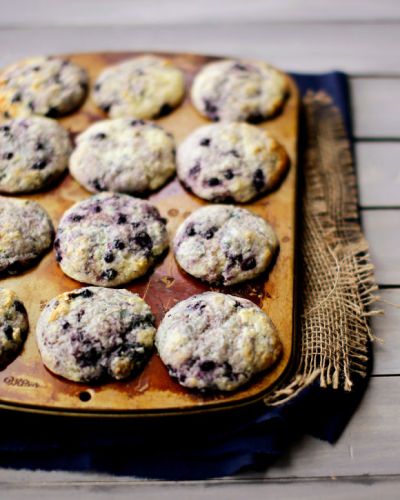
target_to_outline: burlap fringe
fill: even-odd
[[[373,338],[368,319],[372,315],[382,313],[368,309],[378,298],[374,293],[377,289],[369,256],[367,243],[359,225],[357,186],[349,143],[340,113],[327,94],[309,92],[304,99],[307,140],[303,164],[304,190],[302,194],[301,240],[300,272],[302,276],[302,285],[299,291],[300,307],[300,359],[297,370],[290,381],[270,394],[264,401],[269,405],[280,405],[294,397],[304,388],[318,378],[321,387],[343,388],[347,391],[351,390],[355,373],[364,377],[367,373],[368,353],[368,342]]]

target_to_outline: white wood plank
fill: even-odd
[[[253,23],[160,25],[156,28],[142,25],[134,27],[89,27],[85,28],[61,27],[9,29],[0,30],[0,46],[8,48],[0,53],[0,66],[26,56],[43,53],[107,50],[162,50],[198,52],[265,59],[287,70],[308,72],[341,69],[350,73],[389,72],[398,71],[398,53],[392,48],[400,45],[400,30],[397,24],[306,24],[270,24],[266,22]],[[391,102],[391,112],[396,104]]]
[[[370,245],[370,252],[372,261],[375,266],[377,282],[381,285],[400,285],[400,270],[399,259],[400,237],[400,210],[388,210],[366,210],[362,212],[362,221],[366,237]]]
[[[376,138],[380,138],[391,137],[400,138],[400,79],[394,78],[368,79],[370,78],[357,78],[352,80],[351,85],[354,114],[355,137]],[[395,65],[396,71],[399,67],[399,63]],[[400,27],[398,27],[399,32],[400,34]]]
[[[332,445],[306,436],[294,445],[287,455],[262,472],[242,474],[228,480],[239,481],[288,480],[298,478],[352,477],[358,475],[387,475],[400,474],[400,460],[398,451],[400,442],[400,414],[398,410],[398,403],[400,399],[400,377],[378,377],[372,379],[361,405],[336,445]],[[23,482],[32,486],[65,482],[75,487],[84,482],[100,483],[98,491],[111,482],[129,482],[136,485],[138,480],[126,476],[121,477],[105,474],[52,472],[0,469],[0,492],[5,484],[17,484]],[[181,483],[174,490],[173,495],[179,494]],[[226,486],[219,486],[221,493],[227,498],[224,492]],[[158,491],[153,485],[151,491]],[[226,483],[225,479],[216,483]]]
[[[213,483],[201,484],[189,484],[177,485],[173,484],[147,485],[118,484],[82,485],[42,485],[35,487],[24,485],[8,487],[0,493],[0,498],[10,500],[26,498],[33,500],[69,500],[78,496],[86,500],[99,499],[105,499],[176,500],[201,500],[213,498],[219,498],[233,500],[242,500],[246,498],[253,500],[280,499],[293,500],[328,500],[332,499],[373,500],[380,498],[387,500],[397,500],[400,486],[400,481],[399,477],[382,479],[376,478],[356,478],[352,481],[332,477],[325,480],[312,480],[304,482],[295,481],[285,482],[271,482],[258,484],[240,483],[229,484],[221,486]]]
[[[400,206],[400,142],[363,142],[355,144],[356,161],[359,191],[360,203],[362,207],[375,206]],[[379,82],[377,82],[377,87],[379,86]]]
[[[217,2],[210,0],[191,2],[184,0],[170,0],[162,2],[158,0],[112,0],[112,8],[109,1],[103,0],[35,0],[34,5],[31,0],[15,0],[11,2],[1,0],[7,8],[2,9],[0,25],[16,25],[20,24],[31,25],[69,25],[152,24],[185,23],[214,23],[221,20],[225,22],[234,21],[257,21],[261,19],[268,21],[342,21],[391,20],[400,18],[400,4],[394,0],[382,0],[378,3],[374,0],[340,0],[320,2],[319,0],[257,0],[221,0]]]
[[[376,375],[400,375],[400,289],[379,290],[379,295],[382,300],[376,304],[376,307],[385,311],[383,316],[373,317],[371,323],[374,335],[382,340],[374,342],[374,360],[373,373]]]

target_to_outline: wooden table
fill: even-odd
[[[183,0],[162,1],[156,0],[67,0],[0,0],[0,66],[32,54],[100,50],[169,50],[245,56],[266,59],[288,71],[319,72],[340,69],[350,73],[356,142],[355,146],[362,218],[364,229],[370,245],[381,297],[387,301],[400,304],[400,2],[393,0],[339,0],[323,2],[316,0],[232,0],[192,2]],[[362,404],[335,447],[306,436],[295,444],[287,455],[265,471],[203,482],[166,483],[100,474],[5,470],[0,470],[0,497],[10,499],[25,497],[43,499],[68,498],[76,492],[87,498],[106,498],[175,499],[180,498],[194,500],[216,496],[229,499],[302,498],[400,498],[400,310],[383,303],[387,316],[373,320],[374,333],[384,341],[375,345],[375,360],[373,376]]]

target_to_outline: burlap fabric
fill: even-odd
[[[349,142],[339,110],[334,106],[330,97],[324,93],[309,92],[303,100],[305,135],[305,144],[302,165],[302,196],[299,238],[301,254],[298,268],[301,282],[299,288],[300,356],[297,370],[290,380],[267,397],[265,402],[270,405],[280,404],[293,397],[306,386],[319,377],[320,386],[351,390],[355,374],[366,376],[368,363],[368,344],[372,339],[368,318],[380,311],[372,311],[369,306],[378,298],[373,294],[377,289],[368,252],[368,245],[363,235],[359,221],[356,179]]]

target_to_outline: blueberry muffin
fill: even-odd
[[[5,68],[0,74],[0,116],[7,118],[36,114],[54,118],[67,114],[81,105],[86,95],[88,86],[88,77],[85,70],[66,59],[51,57],[39,56],[20,61]]]
[[[53,225],[49,216],[39,203],[33,201],[0,197],[0,273],[6,273],[13,274],[21,270],[44,254],[52,244],[54,233]]]
[[[246,383],[256,374],[270,367],[278,358],[283,348],[275,327],[267,314],[248,300],[233,296],[214,292],[207,292],[189,298],[175,305],[165,316],[160,325],[156,334],[156,346],[160,355],[170,374],[183,386],[193,389],[231,391]]]
[[[232,285],[255,277],[264,272],[270,263],[278,247],[278,239],[272,227],[262,218],[245,209],[227,205],[215,205],[201,208],[192,213],[178,229],[174,241],[174,248],[175,256],[180,266],[187,272],[195,277],[212,284]]]
[[[282,107],[288,91],[286,77],[267,63],[232,60],[223,60],[207,64],[197,75],[192,85],[191,96],[193,104],[201,114],[214,121],[247,121],[253,123],[258,123],[276,114]]]
[[[76,382],[93,382],[108,377],[118,380],[125,379],[140,370],[148,359],[152,349],[155,334],[154,317],[149,306],[139,296],[128,291],[103,288],[87,287],[64,293],[52,299],[45,307],[39,318],[36,329],[37,342],[44,365],[55,374]]]
[[[158,189],[175,173],[175,146],[173,137],[159,126],[149,122],[123,118],[97,122],[77,137],[77,146],[70,159],[70,172],[76,180],[91,192],[108,191],[140,194]]]
[[[63,174],[67,168],[69,156],[72,150],[71,142],[67,131],[54,120],[37,116],[9,120],[0,126],[0,192],[7,193],[33,192],[45,188]]]
[[[177,160],[177,171],[179,179],[186,188],[205,200],[216,202],[247,202],[275,188],[280,181],[288,166],[288,156],[284,148],[265,131],[254,126],[244,123],[221,123],[201,127],[188,136],[178,149]]]
[[[185,90],[184,74],[168,60],[150,55],[146,55],[125,61],[105,69],[99,76],[95,84],[93,97],[98,106],[112,118],[125,117],[131,117],[147,119],[157,117],[168,113],[182,101]]]
[[[166,220],[162,218],[156,207],[145,201],[121,194],[102,193],[75,204],[63,216],[58,227],[55,243],[56,258],[65,274],[76,280],[90,284],[111,287],[123,284],[143,275],[148,271],[155,261],[168,248],[168,236],[166,228]]]
[[[15,358],[24,342],[29,328],[27,314],[24,306],[13,291],[4,288],[0,288],[0,368],[2,368]]]

